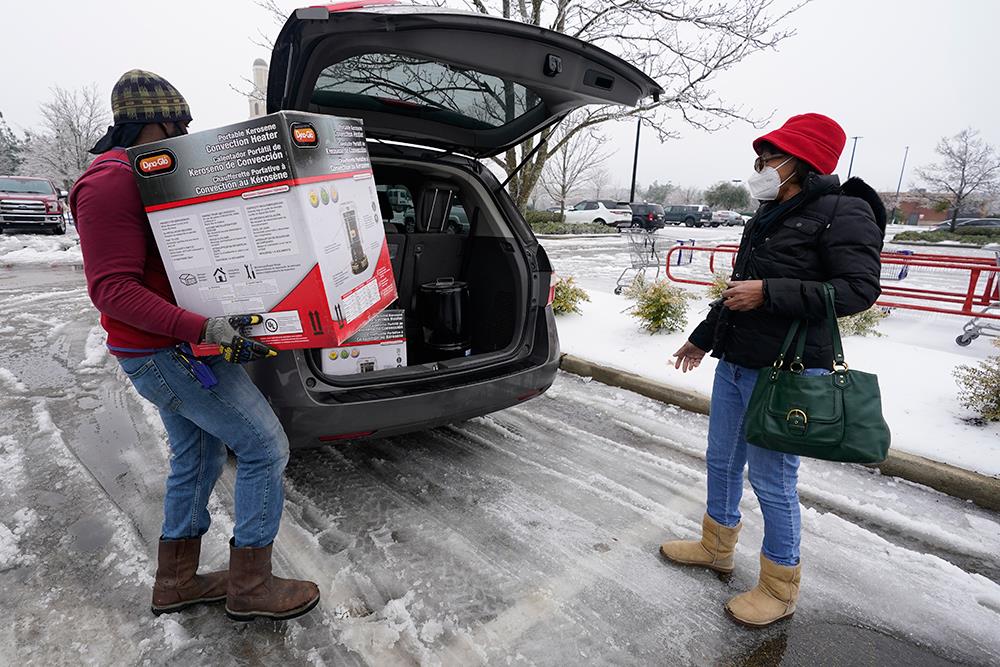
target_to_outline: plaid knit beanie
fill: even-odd
[[[111,104],[115,124],[126,123],[150,123],[180,121],[191,121],[192,117],[187,102],[177,89],[166,80],[158,75],[144,70],[134,69],[122,75],[113,88],[111,96]]]

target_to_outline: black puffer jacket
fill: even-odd
[[[771,365],[775,361],[792,320],[806,318],[809,325],[804,362],[807,367],[831,368],[833,358],[830,335],[826,326],[822,284],[827,281],[835,287],[838,317],[859,313],[872,306],[880,294],[880,253],[883,243],[886,218],[885,208],[875,192],[860,179],[852,178],[841,188],[838,177],[814,175],[807,182],[801,202],[769,225],[762,237],[754,241],[754,225],[763,208],[746,225],[732,276],[734,280],[764,280],[765,302],[761,308],[744,312],[730,311],[718,302],[690,336],[690,342],[717,357],[748,368],[759,368]]]

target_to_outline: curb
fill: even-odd
[[[1000,479],[967,470],[912,454],[891,450],[886,461],[875,465],[882,474],[899,478],[926,486],[951,496],[971,501],[988,510],[1000,511]],[[604,384],[621,388],[693,412],[708,415],[711,398],[703,394],[678,388],[628,372],[593,363],[570,354],[563,354],[560,360],[560,368],[565,372],[591,378]]]
[[[941,243],[910,241],[900,241],[890,240],[885,242],[886,244],[922,247],[952,248],[961,249],[983,249],[983,245],[964,244],[958,243]]]

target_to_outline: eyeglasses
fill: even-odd
[[[757,173],[760,173],[769,162],[779,159],[785,158],[788,156],[781,154],[776,155],[758,156],[754,163],[754,168]]]

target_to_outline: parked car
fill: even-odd
[[[993,228],[1000,228],[1000,218],[960,218],[956,220],[956,229],[965,228],[982,228],[986,229]],[[934,231],[950,231],[951,227],[951,221],[949,220],[934,227]]]
[[[700,227],[706,224],[710,224],[712,214],[710,208],[706,205],[672,205],[665,209],[665,222],[669,224],[683,224],[689,227]]]
[[[66,228],[64,203],[68,192],[57,188],[53,182],[45,178],[10,176],[0,176],[0,233],[6,230],[33,231],[41,231],[56,234],[65,234]]]
[[[634,228],[642,228],[652,232],[665,226],[664,213],[664,207],[658,204],[642,203],[632,203],[628,205],[631,207],[632,215],[630,226]]]
[[[405,311],[407,366],[351,375],[324,374],[321,349],[283,350],[275,358],[249,365],[249,373],[273,406],[295,447],[373,436],[388,436],[463,420],[515,405],[543,393],[554,380],[559,360],[559,345],[551,305],[554,288],[551,263],[509,195],[483,161],[503,153],[577,108],[590,104],[635,105],[641,98],[662,93],[655,81],[628,63],[598,47],[557,32],[480,14],[410,6],[384,7],[349,3],[295,10],[275,40],[267,89],[267,112],[292,109],[363,119],[370,155],[399,298],[393,307]],[[424,335],[435,311],[422,308],[421,286],[453,286],[462,317],[446,343]],[[388,199],[390,190],[405,190],[413,202],[413,231]],[[447,233],[457,206],[469,223],[458,233]]]
[[[581,224],[588,223],[613,225],[617,226],[622,224],[631,225],[632,213],[627,202],[620,203],[613,200],[583,200],[565,212],[565,222],[572,224]]]
[[[711,222],[713,226],[721,225],[726,226],[735,226],[742,225],[744,222],[743,216],[734,211],[726,210],[714,211],[711,218]]]
[[[396,188],[386,189],[388,201],[394,211],[401,212],[413,207],[413,202],[410,194],[408,190]]]

